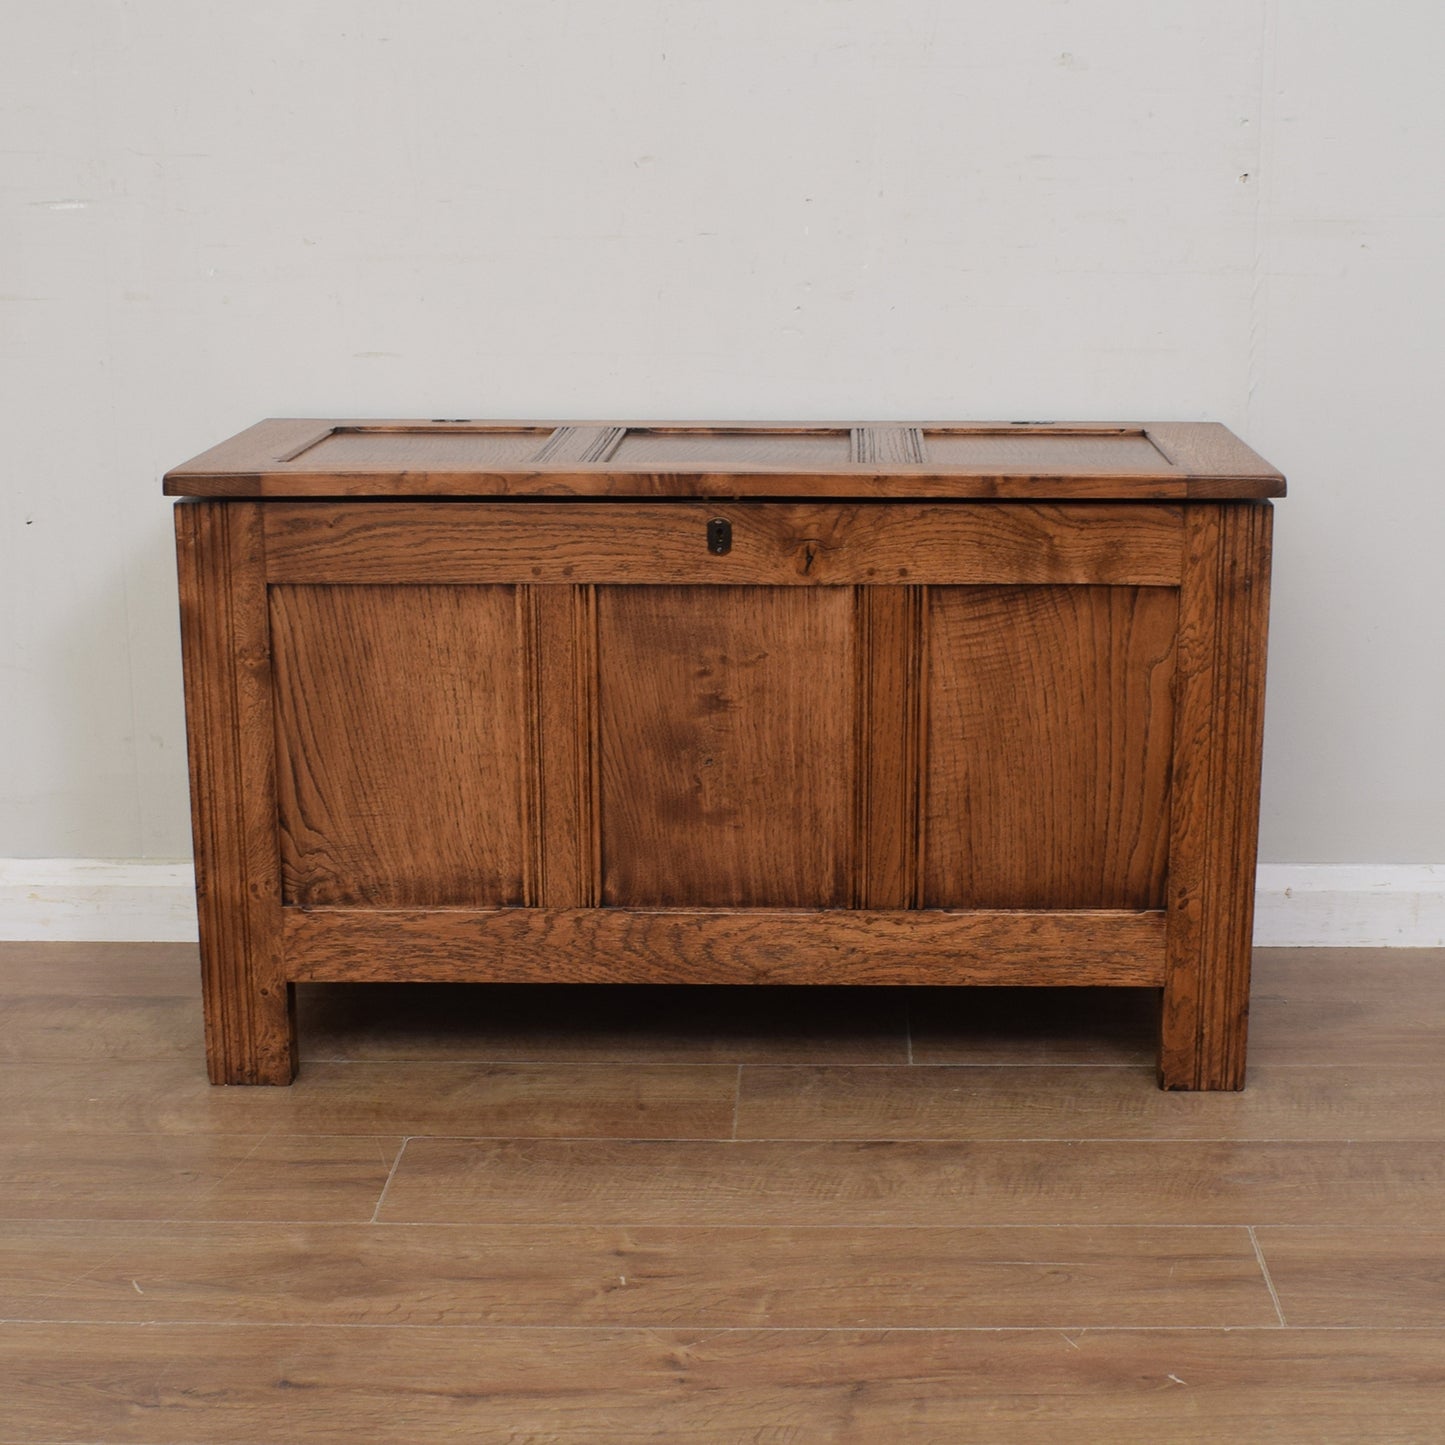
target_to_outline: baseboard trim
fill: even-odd
[[[103,859],[64,858],[60,859],[0,859],[0,940],[57,941],[195,942],[197,935],[193,869],[189,861],[122,861]]]
[[[1314,865],[1266,864],[1258,869],[1254,939],[1257,946],[1288,947],[1380,947],[1445,948],[1445,865]]]
[[[191,863],[68,858],[64,859],[0,859],[0,940],[193,942],[197,935]],[[1255,943],[1271,947],[1445,947],[1445,865],[1319,865],[1265,864],[1257,872]]]

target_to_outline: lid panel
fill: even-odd
[[[1169,459],[1153,444],[1142,429],[1111,432],[1096,430],[1004,431],[924,430],[924,459],[927,464],[1048,475],[1063,473],[1115,474],[1124,473],[1169,473],[1172,469]]]
[[[802,467],[807,469],[849,464],[851,457],[851,430],[697,430],[633,428],[628,431],[610,460],[622,467],[634,466],[667,470],[686,467],[728,468],[738,466]]]
[[[292,418],[263,420],[167,473],[167,494],[198,497],[743,498],[791,497],[845,500],[1244,500],[1284,496],[1284,477],[1219,423],[998,422],[843,423],[705,421],[581,422],[331,419]]]
[[[285,464],[297,470],[418,471],[495,468],[524,464],[533,460],[552,434],[550,428],[508,430],[446,429],[434,426],[372,428],[341,426],[285,459]]]

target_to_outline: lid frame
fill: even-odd
[[[1258,500],[1286,495],[1284,477],[1219,423],[1031,422],[585,422],[275,418],[258,423],[165,474],[165,494],[183,497],[534,498],[819,498],[869,500]],[[455,436],[515,438],[490,464],[460,464],[429,440]],[[381,442],[368,460],[365,446],[348,446],[334,464],[322,465],[327,441],[366,436],[417,438],[417,461],[409,465],[395,442]],[[955,445],[979,441],[975,463],[930,460],[929,439],[944,437]],[[680,440],[676,459],[652,446],[647,464],[626,461],[629,441],[673,436]],[[796,461],[768,461],[769,439],[800,439]],[[1143,441],[1160,460],[1157,466],[1135,446],[1095,444]],[[812,444],[825,437],[838,443],[826,450]]]

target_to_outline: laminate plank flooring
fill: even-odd
[[[1445,1441],[1445,951],[1260,950],[1256,962],[1249,1087],[1241,1095],[1162,1094],[1153,1087],[1153,991],[312,987],[299,990],[303,1069],[292,1089],[214,1089],[204,1081],[194,946],[0,943],[0,1442],[93,1441],[855,1441]]]
[[[843,1067],[752,1068],[744,1072],[737,1119],[739,1139],[929,1139],[1386,1140],[1445,1140],[1445,1069],[1311,1066],[1283,1067],[1261,1064],[1251,1072],[1251,1086],[1241,1093],[1166,1092],[1153,1088],[1153,1069],[1083,1068],[1072,1071],[1067,1090],[1042,1091],[1035,1072],[1003,1067],[917,1067],[902,1069]]]
[[[738,1070],[724,1065],[377,1063],[308,1065],[293,1086],[281,1088],[212,1088],[199,1078],[194,1063],[114,1064],[0,1066],[0,1096],[6,1097],[8,1125],[32,1130],[153,1133],[218,1131],[228,1133],[463,1135],[729,1138],[733,1130]]]
[[[378,1217],[391,1223],[545,1222],[751,1225],[1092,1224],[1313,1224],[1445,1228],[1445,1148],[1414,1143],[1046,1141],[743,1141],[728,1146],[696,1141],[496,1140],[411,1139],[402,1154]]]
[[[0,1033],[0,1068],[9,1063],[77,1065],[103,1061],[147,1061],[184,1060],[193,1074],[195,1061],[204,1057],[201,1043],[202,1015],[199,995],[191,996],[88,997],[0,994],[0,1014],[5,1021]]]
[[[1407,1065],[1440,1066],[1445,1053],[1445,949],[1300,949],[1258,951],[1250,1011],[1250,1048],[1253,1061],[1281,1064],[1375,1064],[1391,1069]]]
[[[175,1223],[102,1227],[64,1222],[24,1226],[0,1223],[0,1259],[13,1287],[9,1313],[16,1319],[82,1318],[93,1321],[374,1325],[589,1325],[832,1328],[1179,1326],[1269,1326],[1278,1320],[1247,1228],[1060,1228],[1055,1229],[626,1227],[481,1225],[464,1228]]]
[[[39,996],[58,996],[90,1001],[100,998],[193,997],[199,1006],[200,974],[198,951],[195,944],[117,942],[113,943],[0,941],[0,998],[12,999]]]
[[[1256,1239],[1265,1253],[1284,1316],[1291,1324],[1309,1326],[1445,1327],[1445,1231],[1295,1228],[1258,1230]]]
[[[1434,1331],[783,1331],[528,1330],[451,1328],[222,1327],[13,1324],[0,1327],[0,1368],[10,1385],[5,1439],[38,1442],[103,1440],[118,1445],[194,1445],[198,1441],[376,1442],[380,1445],[450,1445],[459,1440],[550,1442],[730,1442],[951,1445],[957,1442],[1179,1442],[1183,1445],[1438,1441],[1439,1403],[1445,1388],[1445,1337]]]
[[[95,1134],[38,1131],[0,1131],[0,1218],[119,1220],[161,1220],[191,1218],[366,1221],[372,1217],[402,1143],[397,1137],[205,1134]]]

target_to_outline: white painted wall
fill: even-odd
[[[1445,861],[1445,503],[1436,458],[1445,322],[1445,85],[1445,9],[1427,0],[1366,7],[1350,0],[1016,0],[1004,6],[925,0],[409,0],[54,0],[6,6],[0,60],[0,389],[6,419],[0,513],[0,857],[183,858],[189,846],[166,467],[265,414],[1217,418],[1289,472],[1295,495],[1280,506],[1262,856],[1277,863]]]

